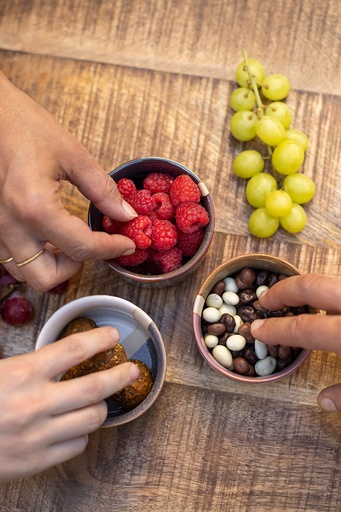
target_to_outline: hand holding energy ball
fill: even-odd
[[[257,320],[252,323],[251,332],[255,338],[269,345],[274,345],[278,344],[318,350],[331,351],[341,354],[341,281],[334,277],[310,273],[312,274],[291,277],[278,282],[260,296],[260,302],[263,307],[270,310],[278,310],[286,306],[297,306],[308,305],[314,308],[326,311],[327,315],[302,315],[278,318],[269,318],[265,320]],[[328,411],[341,412],[341,383],[330,386],[321,391],[317,399],[319,406]]]
[[[139,377],[139,370],[136,365],[130,362],[125,362],[111,369],[67,381],[55,381],[56,377],[78,363],[87,359],[99,351],[104,351],[113,347],[119,341],[119,332],[111,327],[103,327],[67,337],[57,343],[53,343],[35,352],[5,359],[0,362],[1,369],[0,394],[2,413],[0,417],[0,481],[8,481],[32,475],[74,457],[84,451],[88,441],[88,434],[99,428],[107,416],[107,406],[104,399],[134,382]]]
[[[18,281],[25,281],[38,291],[45,291],[70,277],[79,270],[82,262],[88,259],[107,259],[134,253],[135,245],[128,237],[91,231],[87,224],[66,210],[59,194],[61,180],[67,180],[78,188],[80,192],[105,214],[120,221],[128,221],[136,216],[135,211],[121,197],[114,182],[76,139],[53,119],[51,115],[15,86],[0,72],[0,96],[4,99],[0,103],[0,261]]]

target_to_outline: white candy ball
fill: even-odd
[[[237,334],[230,336],[226,341],[226,345],[228,349],[238,351],[238,350],[242,350],[245,346],[246,344],[246,340],[244,336]]]
[[[211,294],[209,294],[206,300],[206,303],[208,307],[215,307],[213,308],[219,309],[223,304],[223,300],[221,296],[217,294],[213,293]]]
[[[259,286],[256,290],[256,295],[259,300],[259,298],[262,292],[269,289],[270,288],[264,285],[263,286]]]
[[[239,289],[234,278],[230,277],[228,277],[222,280],[225,282],[225,292],[228,291],[230,291],[236,293],[240,290]]]
[[[209,307],[205,309],[204,308],[202,315],[203,319],[208,322],[211,323],[215,323],[219,321],[221,316],[219,310],[213,307]]]
[[[213,348],[217,345],[219,340],[218,337],[212,334],[207,334],[206,336],[205,334],[204,341],[205,343],[208,348]]]
[[[239,303],[239,297],[236,293],[231,291],[226,291],[228,292],[224,292],[222,296],[223,299],[226,304],[235,306],[236,305]]]
[[[213,357],[223,366],[227,368],[231,367],[233,360],[232,355],[228,348],[222,345],[217,345],[217,346],[213,348],[212,353]]]

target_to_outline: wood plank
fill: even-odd
[[[235,1],[215,0],[190,0],[182,1],[154,0],[146,2],[142,0],[104,0],[89,2],[63,0],[56,2],[14,0],[10,2],[0,0],[0,48],[39,54],[43,54],[178,73],[232,80],[235,75],[235,68],[241,60],[241,47],[246,48],[250,55],[262,61],[269,73],[285,73],[290,79],[294,89],[341,95],[341,59],[339,49],[341,26],[341,4],[332,0],[298,0],[294,2],[265,0],[260,3],[252,0]]]
[[[234,86],[230,82],[158,72],[67,60],[1,52],[2,68],[15,84],[24,89],[46,108],[87,147],[90,152],[108,171],[131,158],[153,155],[173,158],[196,172],[206,184],[213,198],[216,211],[216,231],[248,236],[248,218],[252,211],[245,199],[245,181],[235,177],[231,169],[233,159],[242,149],[253,146],[237,142],[229,133],[230,110],[228,106],[228,98]],[[341,104],[336,96],[292,91],[288,103],[294,113],[293,126],[304,131],[311,142],[302,170],[316,182],[317,195],[307,207],[308,225],[300,235],[290,235],[280,229],[275,236],[276,240],[336,247],[340,244],[341,190],[341,141],[338,130],[338,121],[341,116]],[[65,200],[71,209],[86,218],[87,202],[73,189],[66,187]]]
[[[337,463],[340,458],[339,420],[337,416],[319,412],[308,406],[281,403],[277,400],[256,399],[245,392],[243,396],[187,386],[167,384],[159,400],[143,418],[121,428],[100,430],[91,436],[88,448],[83,455],[38,476],[2,485],[0,493],[4,507],[0,511],[41,512],[100,512],[104,511],[139,512],[147,510],[151,512],[224,512],[275,512],[337,512],[340,499],[341,472]]]

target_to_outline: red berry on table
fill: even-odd
[[[175,215],[176,208],[171,201],[169,194],[162,192],[158,192],[153,195],[154,200],[156,205],[156,211],[158,218],[166,220],[173,218]]]
[[[13,325],[22,325],[30,321],[32,317],[33,311],[33,307],[27,298],[17,295],[19,296],[11,296],[4,300],[1,306],[0,311],[1,318],[7,323]]]
[[[143,263],[148,259],[149,255],[149,250],[147,249],[141,249],[137,248],[133,254],[125,256],[124,255],[116,258],[115,261],[124,267],[131,267],[139,265]]]
[[[176,245],[178,236],[176,226],[168,220],[156,219],[152,225],[152,232],[151,236],[152,242],[151,247],[156,250],[161,251],[169,249]]]
[[[184,257],[192,257],[197,251],[204,237],[205,232],[205,228],[199,228],[198,230],[192,233],[185,233],[179,229],[178,232],[178,239],[177,246],[182,252]]]
[[[176,214],[176,223],[179,229],[186,233],[193,233],[201,228],[206,226],[209,222],[209,217],[208,213],[204,207],[200,204],[191,202],[182,203],[177,207]]]
[[[146,249],[150,246],[152,242],[151,238],[152,232],[152,223],[150,219],[146,216],[141,215],[122,225],[119,233],[131,239],[135,243],[136,247],[142,249]]]
[[[172,248],[165,251],[159,252],[154,251],[153,256],[153,260],[156,264],[160,270],[162,274],[170,272],[180,267],[182,262],[182,253],[180,249],[176,247],[172,247]]]
[[[143,184],[144,189],[149,190],[153,194],[159,192],[169,193],[170,187],[174,180],[174,179],[170,174],[159,173],[155,173],[151,173],[144,179]]]
[[[170,191],[171,200],[175,206],[185,202],[192,202],[199,203],[201,196],[200,190],[197,184],[193,180],[190,176],[186,175],[179,175],[174,181],[171,186]]]
[[[133,181],[127,178],[121,178],[117,183],[117,187],[119,191],[123,198],[127,200],[136,190],[136,187]]]

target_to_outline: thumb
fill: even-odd
[[[331,412],[341,412],[341,383],[339,383],[328,387],[322,390],[319,394],[317,400],[319,406],[326,411]]]

